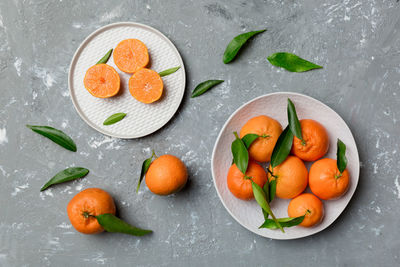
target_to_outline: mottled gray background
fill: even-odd
[[[98,264],[113,266],[129,265],[150,266],[162,265],[197,266],[208,264],[216,266],[259,266],[264,265],[281,266],[355,266],[359,264],[374,266],[400,265],[399,205],[400,201],[399,101],[400,77],[400,4],[397,0],[292,1],[122,1],[20,1],[2,0],[0,6],[0,266],[88,266]],[[358,189],[346,210],[332,226],[317,235],[293,241],[276,241],[257,236],[240,226],[225,210],[214,189],[210,169],[210,157],[218,132],[229,115],[243,103],[263,94],[279,91],[292,91],[306,94],[322,101],[338,112],[350,126],[358,145],[362,166]],[[67,76],[70,61],[79,44],[92,32],[102,26],[119,21],[140,22],[157,28],[173,41],[183,57],[187,73],[186,94],[178,112],[166,126],[150,136],[135,140],[116,140],[98,133],[85,124],[74,109],[68,93]],[[87,187],[102,187],[115,197],[120,216],[132,223],[155,230],[154,234],[141,238],[117,234],[81,235],[72,228],[66,215],[66,205],[75,193]],[[142,160],[149,155],[151,147],[159,153],[172,153],[182,158],[190,171],[190,183],[182,193],[168,197],[154,196],[144,185],[138,195],[134,192]],[[286,72],[270,65],[266,60],[267,55],[279,51],[293,52],[324,66],[324,69],[300,74]],[[69,152],[25,128],[26,123],[49,125],[65,130],[77,143],[78,153]],[[233,64],[222,64],[222,54],[229,40],[238,33],[264,28],[269,30],[254,39]],[[39,193],[39,189],[52,175],[69,166],[84,166],[92,171],[86,178]],[[196,99],[190,99],[190,93],[197,83],[211,78],[227,80],[224,84]]]

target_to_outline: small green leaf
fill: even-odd
[[[290,129],[292,132],[298,139],[303,140],[302,136],[302,132],[301,127],[297,114],[295,107],[292,101],[288,98],[288,104],[287,108],[288,120]]]
[[[154,149],[153,151],[152,149],[152,153],[151,157],[146,159],[142,164],[141,172],[140,177],[138,183],[136,192],[138,192],[142,181],[148,170],[152,162],[152,160],[155,155]]]
[[[108,62],[109,57],[110,57],[113,50],[114,49],[110,49],[96,64],[96,65],[99,64],[104,64]]]
[[[76,145],[72,139],[70,137],[60,130],[47,126],[46,126],[25,125],[33,131],[41,135],[46,137],[61,146],[71,151],[76,152],[77,150]]]
[[[296,55],[290,53],[284,52],[278,52],[280,53],[275,53],[271,55],[267,58],[270,63],[275,66],[284,68],[285,69],[291,72],[302,72],[309,71],[309,70],[322,68],[322,66],[320,66],[308,61],[301,58]]]
[[[347,159],[345,153],[346,155],[346,145],[339,139],[337,139],[337,166],[340,173],[343,173],[347,166]]]
[[[252,186],[252,188],[255,199],[261,208],[269,214],[281,230],[283,232],[284,232],[283,228],[280,225],[272,211],[267,201],[265,192],[263,190],[259,185],[252,181],[251,180]]]
[[[137,236],[142,236],[153,232],[150,230],[146,230],[135,227],[125,222],[112,214],[100,214],[102,215],[97,215],[96,218],[99,223],[107,232],[111,232],[122,233]]]
[[[226,48],[226,49],[223,56],[223,62],[226,64],[232,61],[236,56],[243,45],[253,36],[263,32],[267,30],[265,28],[264,30],[254,31],[249,32],[241,34],[237,36],[233,39],[231,41]]]
[[[116,113],[112,115],[107,118],[103,123],[103,125],[111,125],[116,123],[117,122],[121,121],[127,114],[125,113]]]
[[[177,67],[172,68],[162,71],[163,72],[159,72],[159,75],[162,77],[169,75],[173,73],[174,73],[182,67],[179,66]]]
[[[273,168],[277,166],[283,162],[287,157],[290,153],[293,141],[293,134],[289,128],[289,124],[281,134],[278,139],[274,147],[271,158],[270,166]]]
[[[203,82],[196,86],[196,87],[192,93],[191,97],[193,98],[201,95],[211,88],[225,81],[223,80],[210,80]]]
[[[242,140],[244,143],[247,149],[249,149],[251,145],[259,136],[258,134],[246,134],[242,139]]]
[[[246,147],[243,141],[238,137],[237,132],[234,132],[236,139],[232,142],[231,149],[233,157],[233,160],[236,165],[243,174],[245,174],[247,170],[249,159],[249,155]]]
[[[44,191],[45,190],[49,187],[53,185],[62,183],[84,177],[85,176],[89,173],[89,170],[85,168],[79,167],[71,167],[59,172],[46,183],[40,190],[40,191]]]
[[[270,183],[269,181],[269,202],[272,202],[274,200],[276,193],[276,179],[273,180],[272,179]]]
[[[266,200],[269,201],[269,184],[267,180],[263,187],[263,190],[266,196]],[[265,220],[267,220],[269,216],[268,212],[267,212],[263,209],[261,208],[263,215]]]
[[[277,219],[282,227],[290,227],[295,226],[299,224],[304,220],[305,216],[304,214],[303,216],[292,218],[279,218]],[[258,228],[278,229],[279,228],[274,220],[268,219],[264,220],[266,221]]]

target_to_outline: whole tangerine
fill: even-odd
[[[285,199],[289,199],[297,196],[303,192],[307,186],[308,180],[308,172],[306,167],[302,160],[295,156],[288,156],[281,164],[273,168],[269,167],[270,172],[268,175],[269,180],[276,180],[276,196]]]
[[[337,161],[333,159],[329,158],[325,158],[317,161],[313,163],[310,169],[309,178],[309,183],[311,191],[317,196],[322,199],[327,200],[338,198],[344,194],[347,190],[349,186],[349,173],[346,168],[341,174],[337,167]]]
[[[260,165],[253,161],[250,161],[247,170],[244,175],[235,164],[231,165],[228,172],[227,179],[227,184],[230,191],[237,198],[245,200],[249,200],[254,198],[252,187],[251,180],[257,184],[262,188],[267,181],[267,175],[264,169]]]
[[[242,138],[248,134],[258,134],[259,136],[251,145],[249,149],[249,157],[259,162],[268,162],[270,161],[273,149],[279,137],[282,132],[282,128],[279,122],[272,118],[264,115],[254,117],[247,121],[240,131],[240,138]]]
[[[116,211],[115,204],[110,194],[103,190],[99,188],[89,188],[80,192],[73,197],[70,201],[67,206],[67,213],[70,221],[73,227],[78,231],[85,234],[95,234],[104,231],[103,227],[99,224],[95,216],[102,214],[109,213],[115,215]]]
[[[188,178],[188,174],[187,169],[185,165],[180,159],[175,156],[166,154],[159,157],[152,162],[146,174],[145,180],[146,184],[150,191],[156,194],[161,195],[167,195],[175,193],[179,191],[184,187],[186,183]]]
[[[329,137],[327,132],[325,128],[321,124],[314,120],[308,119],[304,119],[300,121],[302,135],[303,141],[296,137],[294,137],[293,144],[291,152],[294,155],[305,161],[313,161],[317,160],[326,154],[329,148]]]
[[[321,222],[323,218],[324,214],[324,209],[322,201],[312,194],[308,193],[304,193],[291,200],[288,206],[288,213],[289,217],[297,217],[305,215],[304,220],[298,225],[305,227],[310,227],[315,225]]]

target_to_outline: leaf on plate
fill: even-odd
[[[177,67],[172,68],[162,71],[163,72],[159,72],[159,75],[162,77],[169,75],[173,73],[174,73],[182,67],[179,66]]]
[[[117,122],[121,121],[127,114],[125,113],[116,113],[112,115],[107,118],[103,123],[103,125],[111,125],[116,123]]]
[[[288,103],[287,110],[289,126],[294,136],[303,141],[302,134],[301,126],[299,121],[295,107],[292,101],[288,98]]]
[[[284,227],[292,227],[298,225],[304,220],[305,216],[304,214],[303,216],[292,218],[278,218],[277,220],[283,228]],[[275,221],[267,218],[265,221],[259,228],[277,229],[279,228]]]
[[[110,49],[96,64],[96,65],[99,64],[104,64],[108,62],[109,58],[110,57],[113,50],[114,49]]]
[[[258,134],[253,134],[249,133],[251,134],[246,134],[242,139],[242,140],[244,143],[247,149],[249,149],[251,145],[259,136]]]
[[[283,162],[287,157],[290,153],[293,141],[293,134],[289,128],[289,124],[281,134],[278,139],[274,147],[271,158],[270,165],[273,168],[277,166]]]
[[[343,173],[347,166],[347,159],[345,153],[346,155],[346,145],[339,139],[337,139],[337,166],[340,173]]]
[[[243,141],[238,137],[237,132],[234,132],[236,139],[232,142],[231,149],[233,157],[233,160],[236,165],[243,174],[245,174],[247,170],[249,160],[249,156],[248,151]]]

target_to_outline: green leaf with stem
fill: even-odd
[[[269,184],[268,180],[267,180],[263,187],[263,190],[266,196],[266,200],[269,202],[270,202],[269,199],[270,199],[269,194]],[[266,220],[268,219],[269,215],[265,210],[261,208],[265,221]]]
[[[293,134],[289,128],[289,126],[287,126],[281,134],[278,139],[274,147],[271,158],[270,165],[271,169],[272,169],[280,164],[286,159],[289,154],[290,153],[293,141]]]
[[[239,51],[246,42],[253,36],[263,32],[267,30],[265,28],[264,30],[252,31],[241,34],[232,39],[226,48],[226,49],[223,56],[223,61],[226,65],[230,62],[235,58]]]
[[[305,216],[304,214],[303,216],[301,216],[293,218],[278,218],[277,220],[283,228],[284,227],[292,227],[298,225],[304,220]],[[278,229],[279,227],[274,220],[268,219],[264,220],[266,221],[258,228]]]
[[[213,87],[225,81],[223,80],[208,80],[204,82],[203,82],[196,86],[196,87],[193,91],[191,97],[192,98],[196,97],[201,95]]]
[[[272,218],[281,230],[283,232],[284,232],[283,228],[277,220],[270,207],[266,198],[266,195],[262,188],[257,184],[251,180],[253,192],[255,198],[257,202],[263,210],[267,212]]]
[[[75,142],[67,135],[62,131],[49,126],[25,125],[33,131],[47,138],[70,151],[76,152],[77,150]]]
[[[275,179],[270,181],[269,184],[269,202],[272,202],[274,200],[276,193],[276,177]]]
[[[346,145],[339,139],[337,139],[337,166],[340,173],[342,174],[345,169],[346,169],[347,165],[346,150]]]
[[[137,187],[136,192],[138,193],[141,183],[149,168],[152,162],[153,157],[156,157],[154,150],[152,150],[152,156],[144,160],[144,162],[142,164],[141,172]]]
[[[236,139],[232,142],[231,149],[233,157],[233,160],[236,165],[243,174],[245,174],[247,170],[249,160],[249,156],[248,151],[244,143],[239,137],[237,133],[238,132],[234,132]]]
[[[322,66],[317,65],[313,63],[301,58],[296,55],[290,53],[284,52],[280,52],[272,54],[266,59],[273,65],[279,67],[281,67],[291,72],[302,72],[309,71],[309,70],[322,68]]]
[[[179,66],[177,67],[172,68],[159,72],[159,74],[162,78],[163,77],[171,74],[174,73],[182,67]]]
[[[296,137],[304,142],[302,135],[301,125],[300,124],[295,107],[292,101],[288,98],[288,102],[287,111],[288,117],[289,127],[292,132]]]
[[[110,49],[96,64],[96,65],[99,64],[104,64],[108,62],[109,58],[110,57],[113,50],[114,49]]]
[[[75,180],[79,178],[85,177],[89,172],[89,170],[85,168],[79,167],[70,167],[58,173],[47,182],[39,191],[43,191],[50,187],[50,186],[70,181]]]
[[[152,231],[138,228],[129,224],[112,214],[103,214],[95,216],[100,225],[108,232],[122,233],[131,235],[136,236],[142,236],[147,234],[152,233]]]

